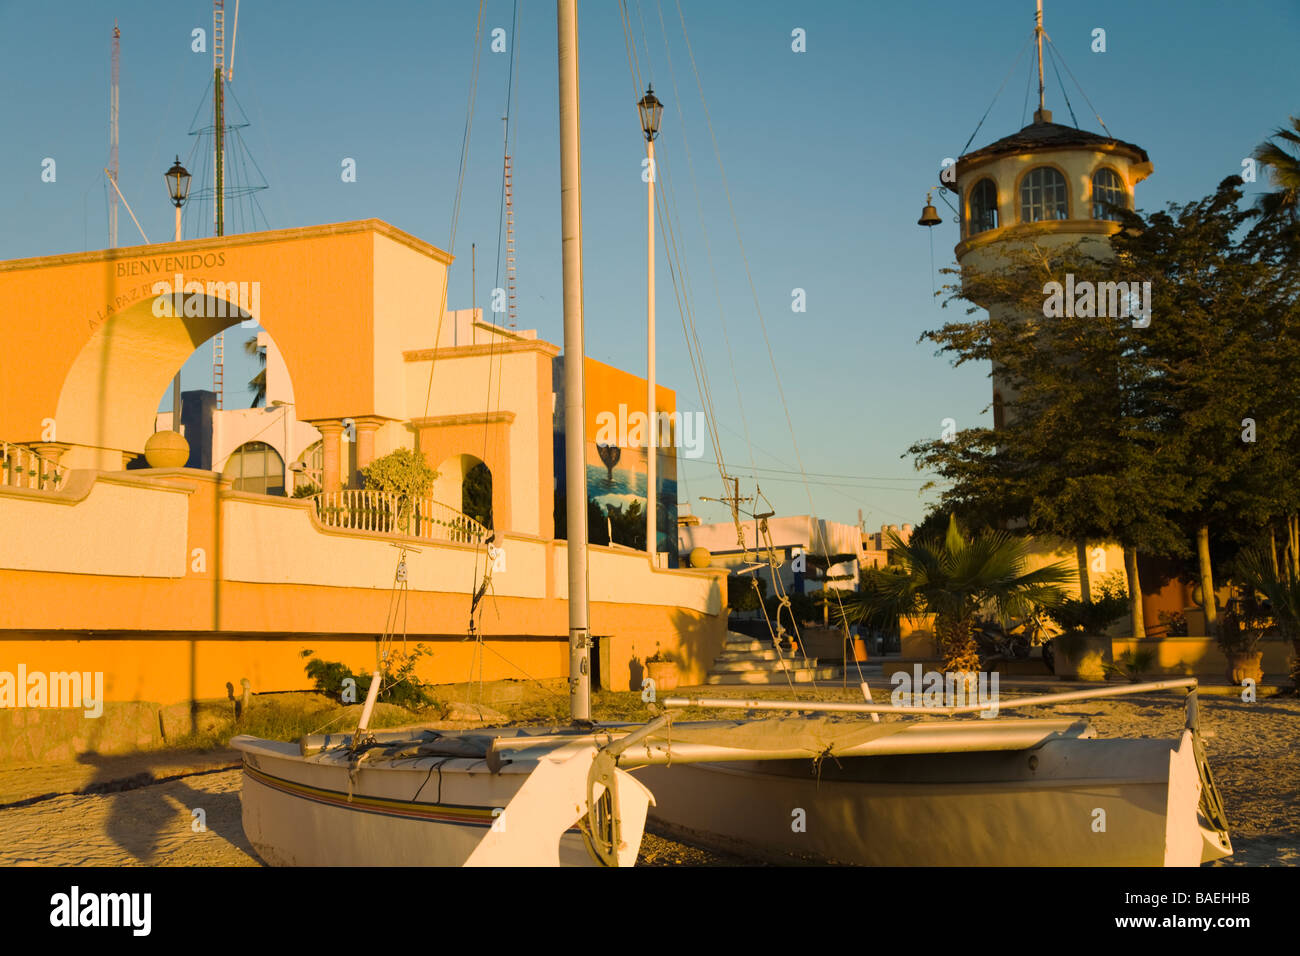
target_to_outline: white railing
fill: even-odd
[[[483,525],[453,508],[429,498],[416,501],[414,507],[396,495],[370,490],[345,489],[337,491],[319,493],[312,496],[318,521],[326,527],[351,529],[384,534],[402,534],[426,539],[473,544],[480,543],[489,533]]]
[[[65,481],[67,469],[48,459],[42,457],[26,446],[0,442],[0,487],[15,487],[49,491],[58,490]]]

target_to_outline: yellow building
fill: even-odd
[[[478,618],[485,679],[567,676],[565,543],[554,536],[554,343],[484,323],[471,311],[439,313],[450,255],[385,223],[366,221],[1,262],[0,440],[5,441],[0,494],[0,671],[104,671],[107,699],[169,702],[225,695],[226,684],[248,677],[255,692],[307,686],[298,652],[305,646],[359,670],[372,667],[394,589],[400,547],[406,546],[407,634],[434,649],[420,676],[435,682],[465,681],[475,646],[467,637],[472,593],[494,567]],[[257,323],[276,341],[292,384],[294,420],[320,432],[321,497],[298,500],[237,490],[228,475],[185,468],[125,469],[155,433],[159,398],[187,357],[217,331]],[[599,638],[603,684],[627,690],[642,659],[658,645],[679,658],[685,682],[700,680],[725,637],[725,572],[651,567],[644,553],[593,546],[590,563],[592,631]],[[417,450],[440,473],[439,484],[404,534],[356,484],[356,471],[400,446]],[[588,392],[644,411],[645,381],[588,361]],[[461,513],[460,480],[481,461],[490,472],[492,534]],[[659,407],[672,411],[673,395],[664,389]]]

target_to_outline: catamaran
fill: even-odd
[[[1000,701],[1001,710],[1137,692],[1186,691],[1186,726],[1177,740],[1100,739],[1084,720],[975,717],[981,706],[906,707],[867,703],[686,698],[663,699],[664,711],[644,725],[594,724],[590,719],[587,539],[577,43],[575,0],[557,0],[559,62],[564,302],[564,347],[571,726],[551,728],[504,727],[462,731],[368,731],[382,676],[372,680],[356,733],[307,736],[292,744],[239,735],[231,744],[243,753],[242,815],[245,832],[262,859],[274,865],[632,865],[648,821],[700,843],[769,858],[875,865],[1197,865],[1232,853],[1223,809],[1198,733],[1196,680],[1186,679]],[[785,712],[796,716],[676,722],[672,713],[683,706]]]

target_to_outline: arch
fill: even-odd
[[[1120,174],[1110,166],[1101,166],[1091,175],[1091,198],[1092,218],[1099,220],[1120,221],[1120,213],[1115,208],[1108,208],[1107,203],[1114,207],[1129,208],[1129,193]]]
[[[0,263],[0,297],[8,319],[0,325],[0,354],[25,357],[0,375],[0,437],[15,443],[40,440],[69,446],[61,461],[66,467],[120,470],[124,456],[139,454],[153,429],[158,397],[196,346],[249,317],[277,339],[293,379],[298,420],[330,422],[373,415],[396,421],[406,420],[406,352],[428,342],[427,320],[406,301],[422,289],[439,287],[451,256],[377,219],[151,246],[128,247]],[[181,286],[180,315],[153,313],[158,297],[171,302],[178,275]],[[355,276],[358,281],[330,282],[337,275]]]
[[[235,490],[281,496],[285,494],[285,472],[283,460],[278,452],[266,442],[250,441],[239,446],[229,457],[222,471],[223,477],[231,479]]]
[[[1062,170],[1053,165],[1038,165],[1025,172],[1019,183],[1019,220],[1024,223],[1065,220],[1070,218],[1070,210],[1067,178]]]
[[[435,467],[439,477],[435,480],[432,497],[437,501],[459,510],[490,529],[493,527],[493,503],[494,485],[492,471],[484,461],[471,454],[452,455]]]
[[[977,181],[967,193],[967,236],[973,235],[998,228],[999,223],[998,198],[996,182],[991,178],[986,176]]]

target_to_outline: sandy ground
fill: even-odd
[[[245,838],[240,824],[239,777],[234,753],[224,752],[196,754],[157,753],[115,758],[89,758],[80,763],[0,768],[0,866],[260,866]],[[1206,748],[1227,808],[1235,855],[1217,865],[1300,865],[1300,701],[1293,697],[1265,699],[1248,705],[1233,697],[1202,696],[1201,722]],[[1102,736],[1176,736],[1182,727],[1182,709],[1166,695],[1088,702],[1041,709],[1038,713],[1089,718]],[[646,865],[752,865],[751,861],[696,848],[647,834],[639,860]]]

